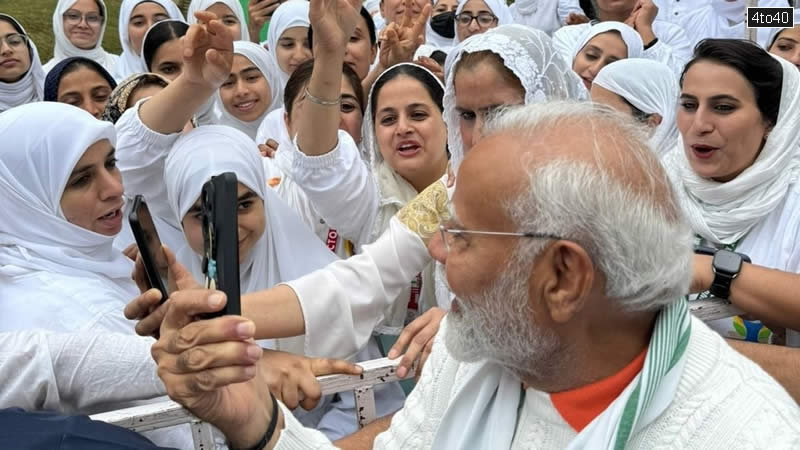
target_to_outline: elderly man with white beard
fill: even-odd
[[[402,409],[382,425],[370,426],[337,444],[343,448],[530,449],[712,448],[798,448],[800,444],[800,410],[783,388],[755,364],[730,348],[720,336],[690,316],[685,299],[692,271],[690,232],[682,217],[665,172],[647,145],[647,137],[627,118],[588,103],[546,103],[512,109],[494,119],[459,168],[450,221],[442,227],[442,248],[433,251],[446,268],[447,281],[457,298],[443,322],[419,382]],[[154,353],[169,394],[199,417],[218,425],[235,448],[325,449],[333,446],[321,433],[301,427],[286,407],[272,399],[251,356],[246,356],[255,327],[245,318],[229,316],[192,324],[192,315],[221,308],[217,293],[195,290],[174,293]],[[177,344],[183,326],[191,327],[192,349]],[[204,357],[189,369],[184,362],[199,349]]]

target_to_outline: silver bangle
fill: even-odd
[[[313,103],[323,106],[336,106],[340,104],[341,100],[341,95],[334,101],[328,101],[317,97],[312,95],[309,91],[307,86],[305,89],[305,96]]]

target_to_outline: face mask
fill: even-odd
[[[445,38],[454,38],[455,34],[455,12],[451,11],[432,16],[430,20],[430,26],[436,33]]]

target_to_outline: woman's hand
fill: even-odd
[[[229,77],[232,65],[233,55],[233,38],[225,26],[217,18],[215,14],[205,11],[199,11],[195,13],[198,23],[189,27],[186,35],[182,39],[184,48],[183,52],[184,66],[181,77],[191,83],[212,90],[218,89]]]
[[[249,16],[248,30],[251,41],[255,43],[260,43],[260,33],[263,26],[270,21],[272,16],[276,9],[280,6],[281,2],[278,0],[251,0],[248,4],[248,18]]]
[[[279,143],[272,139],[268,139],[265,144],[259,144],[258,147],[262,156],[263,157],[274,158],[276,151],[277,153]]]
[[[406,0],[404,17],[400,23],[393,22],[386,27],[381,34],[380,45],[380,65],[387,69],[397,64],[405,62],[411,62],[416,51],[425,41],[425,25],[431,13],[431,5],[427,3],[417,18],[413,17],[411,0]]]
[[[420,376],[424,364],[431,352],[433,343],[441,322],[447,311],[437,307],[433,307],[410,323],[403,331],[391,349],[388,355],[389,359],[395,359],[400,356],[405,348],[406,351],[396,371],[398,378],[405,378],[412,366],[418,362],[416,369],[416,379]]]
[[[713,257],[709,255],[695,254],[693,258],[693,273],[690,288],[690,294],[695,294],[707,291],[709,290],[714,277],[712,267],[712,263]]]
[[[315,58],[321,53],[331,53],[344,55],[347,43],[356,27],[362,2],[358,0],[310,0],[309,19],[314,32],[314,52]]]
[[[431,58],[427,57],[420,57],[414,62],[417,64],[431,71],[443,84],[445,83],[444,74],[444,70],[442,66],[437,62]]]
[[[159,290],[149,287],[142,260],[140,255],[136,262],[132,276],[140,290],[141,294],[129,302],[124,309],[124,314],[127,319],[138,321],[135,328],[137,333],[142,336],[157,336],[167,308],[167,303],[161,303],[162,297]],[[185,267],[178,262],[174,254],[164,245],[162,248],[166,259],[168,270],[168,278],[167,289],[170,295],[178,290],[195,289],[202,287]]]

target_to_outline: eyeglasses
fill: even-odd
[[[100,25],[103,21],[103,16],[95,13],[89,13],[85,15],[79,12],[75,11],[68,11],[63,14],[63,18],[66,23],[70,25],[78,25],[84,18],[88,25],[95,26]]]
[[[547,239],[560,240],[564,238],[558,236],[546,233],[522,232],[507,232],[481,231],[454,229],[447,228],[443,225],[440,225],[439,227],[443,243],[447,252],[449,253],[451,249],[458,246],[457,242],[463,242],[463,234],[487,235],[494,236],[509,236],[542,239]]]
[[[9,34],[4,37],[0,35],[0,43],[5,42],[9,47],[14,48],[18,48],[23,46],[27,44],[28,36],[21,34],[15,33],[13,34]]]
[[[466,12],[462,12],[455,17],[457,23],[462,26],[469,26],[474,19],[481,28],[486,28],[490,26],[495,23],[499,19],[491,13],[482,12],[474,16]]]

